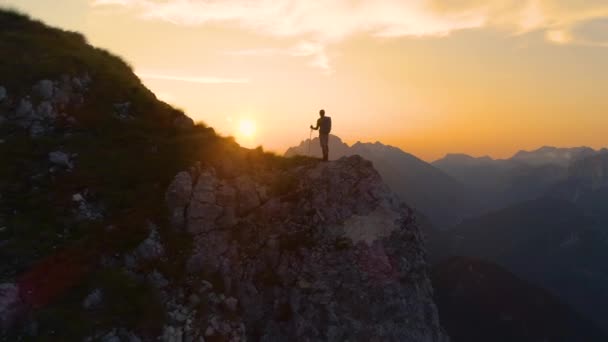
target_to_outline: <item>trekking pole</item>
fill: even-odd
[[[311,140],[312,136],[312,131],[314,130],[310,129],[310,131],[308,143],[308,152],[307,156],[311,157],[310,156]]]

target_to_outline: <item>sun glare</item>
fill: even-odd
[[[254,121],[249,119],[242,119],[239,123],[238,131],[240,136],[243,138],[247,138],[248,139],[252,138],[255,134],[256,130],[256,125]]]

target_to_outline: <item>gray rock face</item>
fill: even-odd
[[[4,101],[7,97],[7,92],[6,88],[5,88],[2,86],[0,86],[0,103]]]
[[[421,234],[416,226],[411,209],[401,203],[388,189],[370,162],[354,155],[334,162],[305,166],[286,171],[273,171],[270,177],[262,171],[233,179],[221,179],[211,170],[203,170],[192,193],[185,222],[195,241],[194,251],[188,266],[190,270],[220,281],[227,300],[210,298],[238,316],[244,324],[245,335],[254,340],[270,341],[297,340],[319,340],[448,341],[447,337],[441,329],[433,299]],[[205,335],[210,337],[222,331],[222,324],[209,324]],[[260,189],[283,189],[278,193],[269,192],[260,197]],[[232,224],[222,224],[227,214],[231,216]]]

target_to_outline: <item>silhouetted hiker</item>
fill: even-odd
[[[319,113],[320,117],[317,121],[317,127],[310,126],[310,128],[315,130],[319,130],[319,138],[321,147],[323,154],[323,161],[328,161],[328,148],[329,134],[331,131],[331,117],[325,116],[325,112],[322,108]]]

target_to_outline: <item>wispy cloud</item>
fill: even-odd
[[[324,45],[317,42],[308,41],[302,41],[288,48],[266,48],[244,49],[224,52],[228,55],[239,56],[263,56],[261,57],[276,56],[306,57],[311,58],[309,64],[313,67],[319,68],[330,74],[331,70],[329,59]]]
[[[213,77],[198,77],[180,76],[164,74],[135,71],[140,78],[144,79],[148,79],[163,80],[185,82],[203,84],[241,84],[248,83],[251,81],[246,78],[235,78]],[[108,1],[110,0],[103,0]]]
[[[323,1],[301,0],[92,0],[93,6],[122,6],[136,11],[142,18],[162,20],[181,25],[201,25],[215,23],[236,26],[262,34],[278,37],[293,37],[301,42],[295,48],[281,51],[270,49],[257,50],[255,53],[266,54],[281,53],[294,56],[309,56],[312,60],[312,65],[326,70],[330,69],[326,46],[357,34],[387,37],[420,36],[445,36],[457,30],[487,27],[498,28],[514,34],[519,34],[537,30],[544,30],[548,40],[562,44],[573,42],[575,37],[570,34],[573,28],[583,22],[608,16],[608,2],[604,0],[591,0],[576,2],[569,0],[464,0],[456,1],[434,0],[327,0]]]

